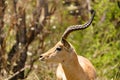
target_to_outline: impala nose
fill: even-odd
[[[40,59],[41,58],[44,56],[40,55]]]
[[[41,55],[40,54],[39,60],[42,61],[44,60],[44,57]]]

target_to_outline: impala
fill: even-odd
[[[76,51],[75,50],[72,46],[66,39],[70,33],[77,30],[81,30],[87,28],[91,24],[93,20],[95,15],[95,11],[93,10],[91,10],[91,12],[92,16],[88,22],[82,25],[74,25],[67,28],[63,34],[60,41],[52,48],[45,53],[40,55],[40,59],[41,61],[45,61],[49,63],[50,62],[54,63],[58,63],[58,66],[56,72],[57,80],[95,80],[96,76],[96,72],[94,67],[88,59],[84,57],[77,55]]]

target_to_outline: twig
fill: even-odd
[[[32,70],[34,63],[40,58],[38,57],[34,59],[31,61],[30,67],[27,73],[26,72],[26,77],[25,75],[24,79],[28,77],[28,76]]]
[[[9,80],[13,78],[13,77],[17,75],[21,72],[28,68],[30,68],[30,66],[27,66],[23,68],[15,73],[11,76],[4,80]]]

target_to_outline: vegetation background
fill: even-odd
[[[78,54],[83,56],[87,58],[92,62],[96,69],[97,73],[97,80],[120,80],[120,1],[118,0],[63,0],[0,0],[0,80],[19,80],[23,79],[28,80],[54,80],[56,79],[55,74],[56,65],[54,64],[49,64],[42,62],[41,63],[38,59],[40,54],[46,51],[53,46],[59,41],[61,36],[65,30],[68,26],[78,24],[82,24],[89,20],[90,16],[88,9],[93,9],[97,12],[96,13],[94,20],[91,26],[85,30],[73,32],[73,33],[69,35],[68,40],[75,48]]]

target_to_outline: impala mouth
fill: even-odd
[[[40,54],[39,60],[42,61],[47,61],[49,58],[49,56],[41,55]]]
[[[40,61],[45,61],[45,57],[42,56],[42,54],[39,58]]]

